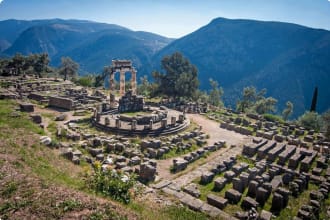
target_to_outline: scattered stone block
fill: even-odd
[[[249,197],[245,197],[242,202],[241,205],[242,208],[246,210],[250,210],[251,208],[255,208],[255,209],[259,206],[258,202],[256,202],[253,198]]]
[[[198,188],[197,184],[193,183],[191,183],[189,184],[183,188],[183,191],[197,198],[200,197],[200,190]]]
[[[234,177],[232,181],[233,185],[233,189],[237,190],[238,192],[243,193],[244,189],[244,185],[242,181],[241,180],[241,179],[235,177],[235,179]]]
[[[214,182],[214,190],[217,191],[221,191],[225,186],[227,182],[227,179],[223,177],[219,177],[215,179]]]
[[[277,193],[275,193],[273,194],[272,205],[271,210],[274,212],[278,213],[279,212],[284,208],[283,197],[283,196]]]
[[[224,176],[227,180],[231,181],[236,175],[233,171],[226,171],[224,175]]]
[[[260,184],[256,181],[252,180],[249,184],[248,192],[248,196],[253,197],[251,198],[255,198],[256,197],[257,189],[259,185]]]
[[[262,187],[258,187],[260,188],[257,188],[256,195],[256,201],[262,206],[264,205],[268,198],[270,194],[267,190]]]
[[[20,106],[20,111],[25,112],[34,112],[34,105],[30,103],[21,103]]]
[[[272,218],[272,213],[268,211],[264,210],[262,210],[259,217],[259,220],[271,220]]]
[[[213,179],[215,175],[213,172],[206,171],[208,172],[203,172],[201,176],[201,181],[200,179],[201,184],[207,184],[211,182],[212,182]]]
[[[228,203],[228,200],[222,197],[217,196],[212,194],[208,194],[207,196],[207,200],[208,204],[209,204],[216,207],[220,209],[224,209]]]
[[[229,189],[229,190],[225,192],[225,198],[228,199],[229,203],[237,204],[240,200],[242,196],[243,195],[239,192],[233,189]]]
[[[181,158],[177,158],[173,160],[173,170],[174,172],[178,172],[183,170],[187,168],[188,163],[189,162]]]

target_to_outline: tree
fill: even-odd
[[[44,53],[42,54],[36,55],[36,59],[34,65],[34,69],[36,73],[39,77],[41,77],[43,72],[47,71],[49,62],[50,61],[48,55],[49,54]]]
[[[277,101],[275,98],[271,97],[266,97],[268,98],[263,98],[258,100],[255,104],[254,108],[256,113],[260,114],[273,113],[276,111],[276,107]]]
[[[15,71],[15,75],[20,75],[24,72],[22,72],[25,61],[24,56],[21,55],[23,54],[18,53],[12,58],[11,65],[12,67]]]
[[[161,62],[162,69],[166,72],[164,73],[154,72],[153,75],[155,81],[158,85],[159,93],[175,98],[179,97],[190,98],[195,94],[197,90],[199,85],[198,76],[198,72],[196,66],[192,65],[188,59],[184,57],[181,53],[177,52],[169,56],[165,56]]]
[[[237,108],[239,111],[246,112],[246,109],[251,108],[254,104],[256,100],[257,95],[256,92],[256,88],[252,86],[248,87],[245,87],[243,90],[242,96],[242,100],[238,101]]]
[[[315,112],[305,112],[303,115],[298,118],[298,123],[299,125],[309,129],[311,129],[319,131],[321,127],[321,119],[320,115],[319,115]]]
[[[283,120],[284,120],[286,121],[293,112],[293,103],[289,101],[286,103],[286,107],[283,111],[282,114]]]
[[[73,77],[77,75],[77,72],[79,68],[79,64],[78,64],[75,62],[69,57],[62,57],[61,60],[61,66],[59,72],[59,74],[64,76],[64,80],[67,80],[68,76]]]
[[[94,75],[87,75],[79,77],[75,83],[77,83],[79,85],[87,87],[92,87],[94,85],[94,81],[95,79]]]
[[[143,77],[140,77],[140,83],[137,88],[138,95],[139,94],[140,94],[144,96],[149,97],[152,91],[151,90],[151,84],[148,80],[148,78],[145,74]]]
[[[318,91],[318,87],[315,87],[312,100],[310,111],[313,112],[317,111],[316,110],[317,101]]]
[[[221,97],[223,96],[223,91],[222,87],[219,87],[219,83],[211,78],[209,80],[211,87],[211,89],[209,95],[209,104],[213,105],[214,106],[218,106],[222,105]]]

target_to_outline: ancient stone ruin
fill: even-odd
[[[132,90],[130,90],[126,92],[125,95],[120,98],[119,101],[118,111],[121,113],[126,112],[132,112],[143,111],[144,109],[144,100],[143,96],[140,96],[134,95]]]

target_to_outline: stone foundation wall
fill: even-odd
[[[54,107],[62,108],[65,109],[69,110],[73,110],[74,106],[74,103],[72,99],[61,97],[56,97],[52,96],[54,97],[49,97],[49,106]]]

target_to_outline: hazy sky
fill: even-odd
[[[13,19],[27,19],[25,20],[52,18],[75,19],[80,19],[117,24],[135,30],[142,30],[160,34],[169,37],[180,37],[194,31],[210,22],[214,18],[218,17],[235,18],[244,18],[260,20],[285,21],[300,24],[311,27],[327,29],[330,30],[330,0],[0,0],[0,20]]]

